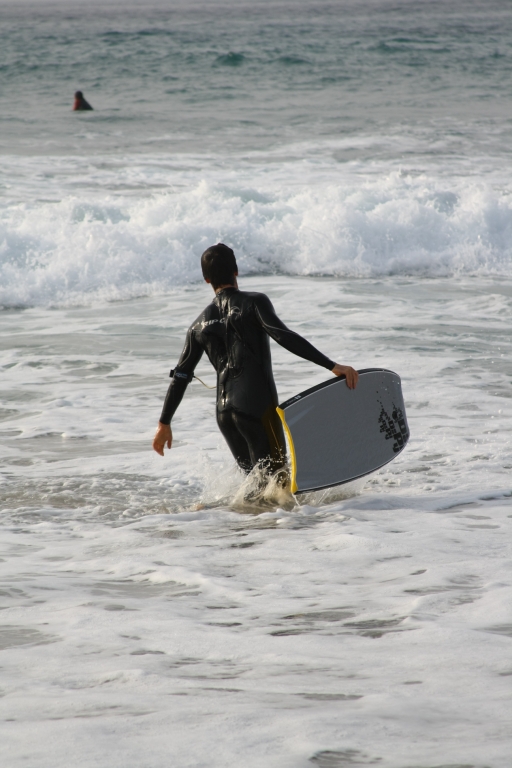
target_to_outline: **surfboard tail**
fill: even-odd
[[[275,408],[282,422],[284,430],[286,434],[290,450],[291,466],[291,487],[290,489],[292,493],[296,493],[298,489],[296,481],[296,476],[297,468],[295,448],[291,432],[286,422],[284,410],[279,407]]]

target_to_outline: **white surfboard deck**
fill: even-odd
[[[394,459],[405,447],[409,436],[400,378],[396,373],[383,369],[364,369],[359,372],[359,382],[354,390],[349,389],[344,378],[335,377],[295,396],[278,407],[290,448],[292,493],[318,490],[346,483],[372,473]]]

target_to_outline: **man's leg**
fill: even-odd
[[[235,412],[231,410],[229,411],[217,412],[217,422],[220,430],[240,468],[248,474],[254,466],[246,439],[241,433],[235,420]]]
[[[286,463],[286,442],[282,422],[276,410],[276,406],[270,406],[265,413],[263,417],[263,425],[266,432],[270,446],[271,471],[274,472],[284,467]]]
[[[216,414],[219,427],[229,446],[238,464],[245,472],[249,472],[255,466],[260,463],[272,473],[284,466],[286,455],[285,439],[281,422],[274,407],[270,405],[261,420],[233,410]]]

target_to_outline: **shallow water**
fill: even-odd
[[[234,765],[244,752],[251,766],[327,766],[378,765],[405,768],[442,765],[507,766],[509,750],[510,640],[511,421],[510,373],[503,361],[509,357],[512,285],[505,281],[392,279],[370,280],[257,277],[244,279],[244,287],[267,291],[282,317],[331,355],[362,367],[375,363],[401,372],[412,438],[405,452],[368,482],[362,493],[344,498],[344,489],[297,499],[295,507],[242,508],[232,502],[242,481],[214,424],[214,393],[192,383],[173,424],[176,444],[163,460],[148,449],[171,365],[176,359],[187,323],[211,295],[204,286],[165,296],[60,310],[34,309],[3,311],[2,431],[3,435],[1,589],[2,711],[9,724],[7,744],[10,765],[65,766],[72,742],[79,765],[119,765]],[[324,373],[272,344],[280,399],[326,378]],[[213,373],[203,362],[199,373],[211,384]]]

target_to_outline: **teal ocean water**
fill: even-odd
[[[3,763],[11,768],[255,768],[510,768],[511,657],[512,279],[512,4],[506,0],[275,0],[233,1],[0,0],[0,711]],[[406,451],[362,487],[243,504],[243,481],[216,427],[212,392],[193,382],[173,422],[174,448],[162,459],[149,448],[167,386],[189,325],[212,296],[198,266],[205,246],[226,241],[237,253],[241,288],[267,292],[282,320],[339,363],[392,369],[401,375],[411,435]],[[324,380],[327,373],[271,344],[280,402]],[[73,93],[81,88],[94,111],[72,112]],[[203,359],[197,374],[213,385],[213,370]]]
[[[3,37],[0,64],[3,85],[0,101],[2,180],[0,203],[1,274],[0,301],[4,306],[71,302],[98,295],[126,297],[153,294],[174,284],[200,280],[196,256],[211,239],[229,240],[236,247],[246,273],[323,274],[357,276],[396,274],[450,275],[483,274],[511,275],[512,211],[510,193],[512,10],[504,2],[359,2],[151,3],[147,4],[22,1],[1,5]],[[72,113],[72,96],[81,88],[95,111]]]
[[[417,140],[416,152],[427,158],[488,151],[503,153],[510,137],[510,121],[512,20],[510,7],[504,0],[432,2],[373,0],[328,2],[321,0],[238,2],[128,2],[9,1],[2,3],[2,150],[38,153],[143,152],[268,151],[295,142],[342,138],[356,140],[379,133],[383,144],[365,156],[407,158],[415,147],[385,147],[385,139]],[[80,122],[68,112],[73,91],[81,87],[97,111]],[[337,160],[361,159],[358,143]]]

